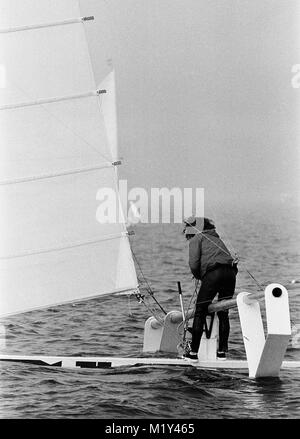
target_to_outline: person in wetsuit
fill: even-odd
[[[213,221],[207,218],[198,218],[192,217],[185,221],[185,226],[184,233],[189,242],[189,265],[192,273],[195,278],[201,280],[201,286],[197,298],[192,331],[191,351],[184,355],[193,360],[198,360],[198,352],[208,311],[208,307],[218,292],[218,300],[229,299],[233,296],[235,289],[237,271],[237,263],[234,259],[216,231]],[[219,344],[217,355],[218,359],[226,359],[226,353],[228,350],[228,341],[230,329],[228,310],[222,310],[217,313],[219,321]]]

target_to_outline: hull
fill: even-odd
[[[32,356],[10,355],[0,355],[0,361],[5,362],[12,362],[23,363],[42,366],[60,367],[73,369],[76,368],[103,369],[107,369],[121,367],[142,367],[169,366],[192,367],[199,369],[211,369],[248,370],[248,364],[246,360],[228,360],[222,361],[218,360],[210,361],[201,361],[195,362],[185,359],[150,357],[151,358],[139,357],[132,358],[128,357],[85,357],[51,356]],[[300,368],[300,361],[284,361],[282,365],[282,369],[287,369]]]

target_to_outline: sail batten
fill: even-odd
[[[52,27],[66,25],[74,24],[93,20],[94,19],[95,18],[93,16],[85,17],[73,18],[54,22],[46,23],[34,24],[30,25],[20,26],[1,29],[0,27],[0,34],[3,33],[7,33],[24,31],[36,29],[39,29],[47,27]]]
[[[113,167],[120,164],[120,160],[119,162],[104,162],[94,166],[90,167],[75,169],[71,169],[58,172],[54,173],[44,174],[13,179],[0,181],[0,186],[14,184],[23,183],[46,179],[55,178],[63,176],[88,172],[101,170],[101,169]]]
[[[106,92],[106,90],[98,90],[94,91],[91,91],[84,93],[77,94],[65,96],[49,98],[36,100],[28,102],[21,102],[17,104],[13,105],[13,104],[2,106],[0,106],[0,110],[7,110],[20,108],[32,106],[36,105],[40,105],[52,103],[69,100],[75,99],[79,99],[91,97],[97,97],[101,94],[107,93]]]
[[[40,3],[33,0],[0,0],[1,11],[0,24],[1,29],[31,29],[30,32],[0,32],[0,57],[5,67],[7,80],[6,88],[0,90],[0,192],[0,274],[0,316],[4,316],[79,301],[110,293],[136,289],[138,284],[127,231],[124,221],[103,223],[98,221],[97,212],[102,198],[97,195],[102,188],[112,190],[116,196],[110,207],[119,209],[119,217],[123,219],[119,197],[116,167],[120,163],[117,148],[117,129],[114,73],[102,79],[100,88],[96,86],[85,33],[85,23],[93,17],[82,17],[77,3],[73,0],[44,0]],[[12,9],[19,11],[16,15],[10,15]],[[69,20],[70,16],[82,18]]]

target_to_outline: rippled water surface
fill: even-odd
[[[2,362],[0,372],[0,418],[165,418],[298,418],[300,413],[300,371],[291,369],[282,371],[280,379],[251,380],[246,373],[235,371],[203,371],[172,366],[94,370],[86,369],[72,370]],[[96,299],[85,303],[70,304],[46,310],[32,312],[3,320],[7,334],[6,346],[0,352],[18,354],[139,356],[142,350],[144,321],[149,317],[149,310],[133,298],[125,296],[113,296]],[[221,215],[220,233],[241,256],[237,290],[256,291],[256,285],[246,272],[245,266],[260,283],[275,282],[287,283],[292,279],[299,278],[299,223],[293,210],[267,210]],[[193,286],[187,265],[187,246],[181,234],[181,225],[137,225],[132,243],[133,250],[158,299],[166,310],[179,309],[179,304],[176,281],[181,280],[186,306],[192,296]],[[245,358],[237,311],[231,310],[230,358]],[[293,290],[289,299],[293,324],[300,324],[300,309],[299,290]],[[300,360],[299,346],[290,344],[285,359]],[[151,299],[146,302],[153,307]]]

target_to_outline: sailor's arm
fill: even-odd
[[[189,264],[191,271],[195,278],[200,279],[201,258],[201,243],[200,239],[197,238],[199,237],[193,237],[189,242]]]

